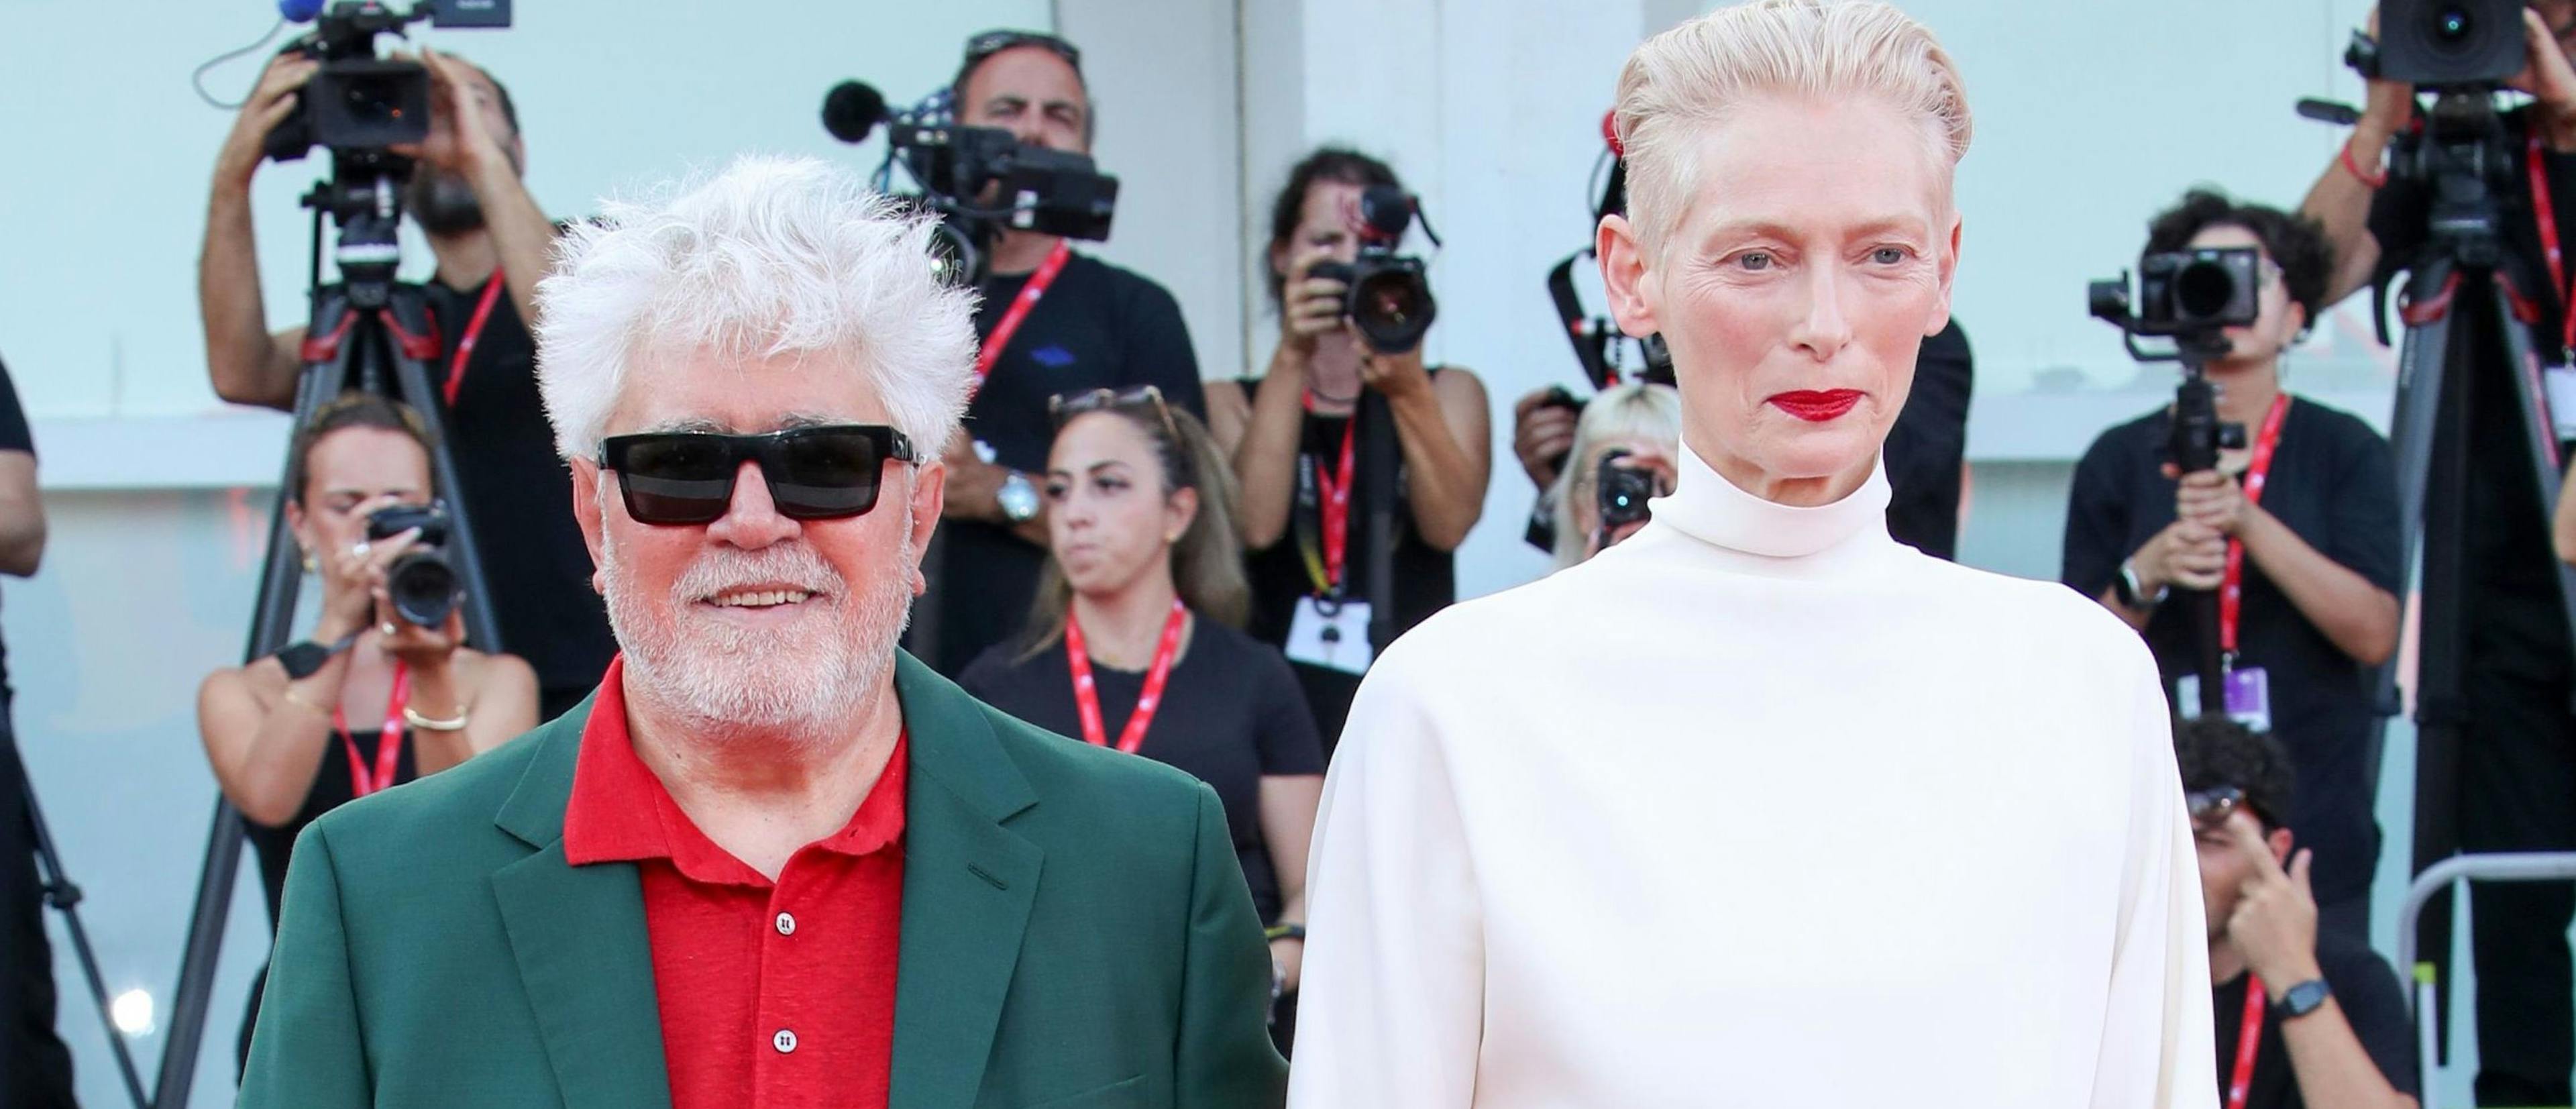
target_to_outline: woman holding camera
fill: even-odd
[[[1254,635],[1284,648],[1296,671],[1330,754],[1368,661],[1386,644],[1372,641],[1367,554],[1382,542],[1393,547],[1392,626],[1399,634],[1455,600],[1453,554],[1481,514],[1490,466],[1489,413],[1483,384],[1464,367],[1426,367],[1419,347],[1392,354],[1372,351],[1350,325],[1345,282],[1314,273],[1319,263],[1351,263],[1361,247],[1359,202],[1369,186],[1402,186],[1386,164],[1349,150],[1327,147],[1298,162],[1272,206],[1271,288],[1282,319],[1279,343],[1253,395],[1233,460],[1243,488],[1241,533],[1250,555]],[[1384,396],[1398,447],[1391,537],[1373,534],[1370,474],[1362,462],[1368,432],[1357,418],[1364,390]]]
[[[1627,476],[1623,501],[1633,501],[1638,493],[1650,497],[1669,496],[1676,484],[1681,411],[1678,393],[1672,386],[1639,382],[1616,386],[1589,399],[1575,424],[1565,466],[1549,492],[1555,565],[1560,569],[1581,563],[1640,530],[1648,520],[1641,503],[1613,519],[1604,502],[1605,478],[1615,473]]]
[[[322,589],[316,624],[305,640],[246,666],[216,671],[200,687],[198,712],[202,740],[222,793],[247,819],[274,927],[295,835],[321,814],[351,800],[455,765],[536,725],[537,687],[533,669],[516,657],[462,648],[462,624],[453,610],[440,627],[422,627],[396,615],[386,591],[386,570],[416,545],[417,529],[370,540],[369,516],[387,507],[428,505],[433,495],[428,438],[417,416],[394,401],[353,393],[323,407],[297,436],[286,490],[288,523]]]
[[[1303,892],[1308,847],[1322,782],[1323,753],[1300,689],[1278,651],[1237,630],[1249,603],[1231,516],[1231,476],[1200,421],[1146,386],[1126,392],[1100,391],[1055,401],[1056,434],[1044,479],[1051,555],[1026,637],[990,648],[960,676],[964,688],[992,705],[1040,727],[1164,762],[1208,782],[1224,804],[1232,842],[1262,920],[1275,931],[1271,946],[1278,987],[1294,989],[1302,952]]]
[[[2395,651],[2399,634],[2400,538],[2391,452],[2385,440],[2356,417],[2288,394],[2281,386],[2281,357],[2324,308],[2332,253],[2312,221],[2198,190],[2150,224],[2149,253],[2214,248],[2254,248],[2259,315],[2250,326],[2226,328],[2229,351],[2205,364],[2220,421],[2244,427],[2246,448],[2223,451],[2217,471],[2178,475],[2169,456],[2172,414],[2164,408],[2102,433],[2076,467],[2064,544],[2063,580],[2143,632],[2179,709],[2197,712],[2196,647],[2208,630],[2171,596],[2177,589],[2221,592],[2217,635],[2231,662],[2226,680],[2229,713],[2283,740],[2302,786],[2288,824],[2299,844],[2315,852],[2314,882],[2323,927],[2366,941],[2369,887],[2378,854],[2370,744],[2375,709],[2371,673]]]

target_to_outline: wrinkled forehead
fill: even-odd
[[[1928,237],[1944,235],[1953,221],[1953,167],[1942,151],[1934,121],[1916,117],[1872,97],[1833,99],[1768,95],[1744,101],[1715,118],[1692,125],[1681,155],[1689,159],[1683,216],[1677,225],[1686,241],[1722,228],[1752,226],[1801,237],[1838,238],[1855,231],[1893,228]]]

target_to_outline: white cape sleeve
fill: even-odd
[[[2186,812],[2173,748],[2170,710],[2151,660],[2140,646],[2128,667],[2135,690],[2126,739],[2132,746],[2131,818],[2117,946],[2091,1104],[2094,1109],[2217,1109],[2206,926],[2194,839]]]
[[[1484,959],[1482,911],[1442,728],[1416,683],[1441,681],[1437,661],[1399,647],[1380,659],[1358,693],[1326,782],[1312,846],[1307,893],[1309,938],[1303,966],[1289,1104],[1292,1109],[1461,1109],[1473,1105],[1482,1029]]]

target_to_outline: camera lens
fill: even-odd
[[[2479,29],[2477,20],[2466,6],[2458,3],[2446,3],[2434,6],[2429,13],[2428,41],[2436,48],[2448,52],[2460,50],[2471,44]]]
[[[2213,317],[2225,311],[2235,296],[2235,278],[2225,266],[2211,261],[2194,261],[2181,269],[2174,278],[2173,295],[2177,317],[2187,320]]]
[[[444,623],[460,596],[460,584],[454,570],[441,555],[433,551],[414,551],[401,557],[388,569],[386,583],[389,600],[396,613],[413,624],[425,627],[436,627]]]

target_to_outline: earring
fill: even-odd
[[[318,563],[310,548],[300,548],[302,552],[301,564],[305,574],[309,575],[318,574]]]

